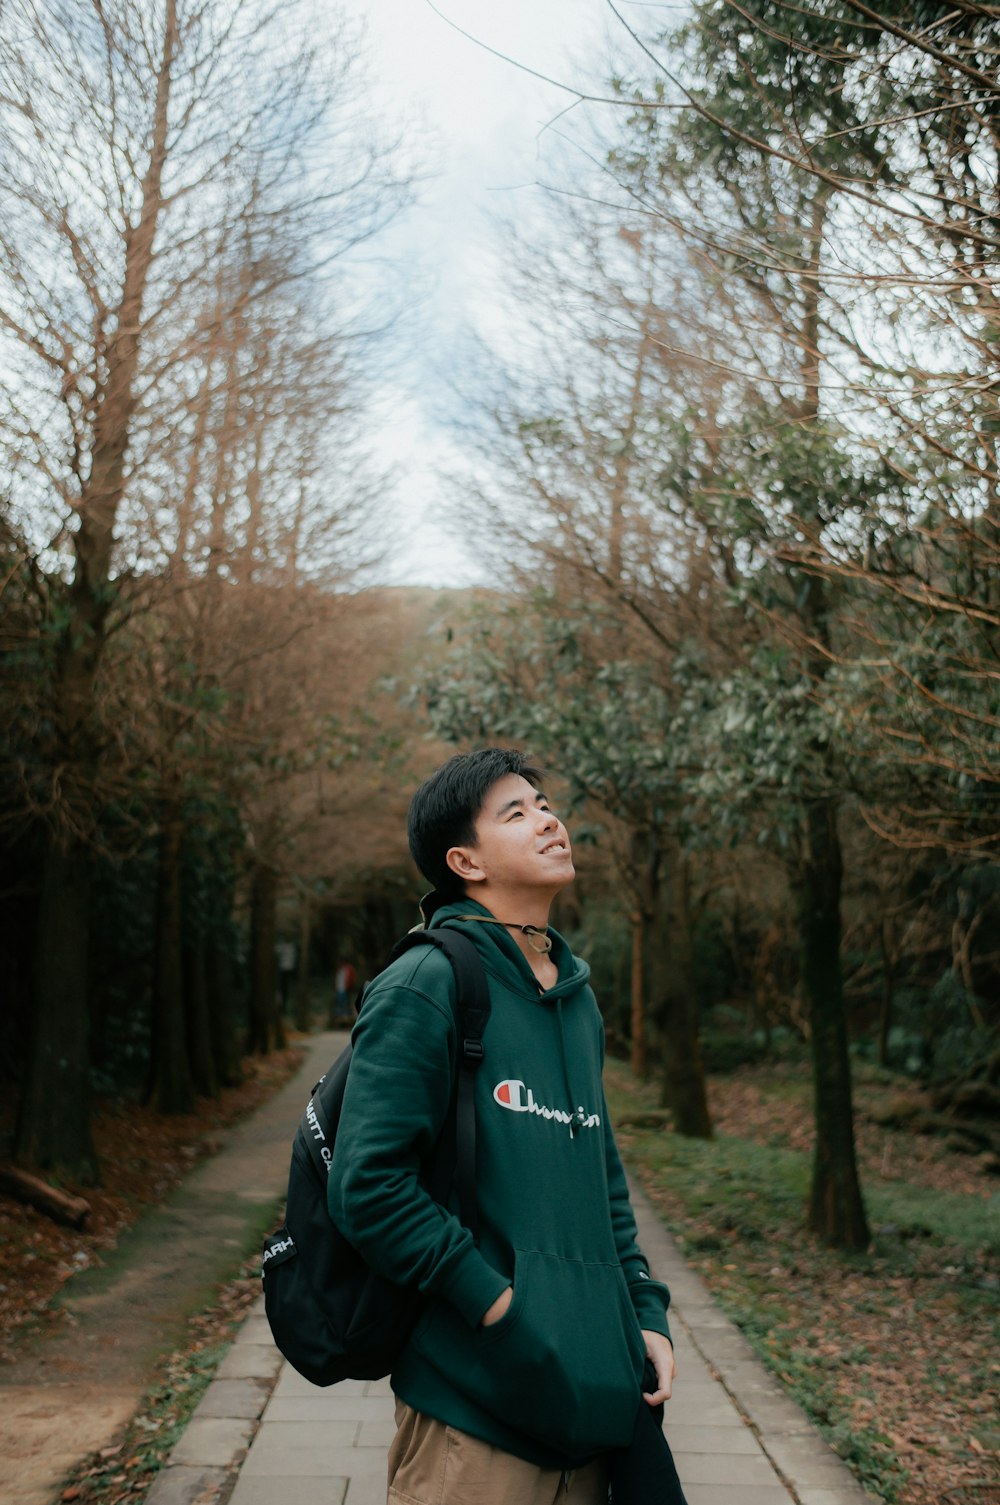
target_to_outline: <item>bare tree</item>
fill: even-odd
[[[7,375],[0,410],[11,511],[62,572],[66,583],[51,618],[51,678],[47,739],[32,788],[33,812],[49,829],[38,925],[35,1042],[22,1101],[16,1148],[21,1160],[94,1170],[86,1114],[86,956],[89,844],[103,801],[117,730],[102,716],[101,677],[108,644],[137,599],[122,577],[149,568],[149,551],[133,521],[154,511],[160,520],[177,508],[168,461],[191,407],[176,401],[226,321],[264,306],[281,288],[310,275],[377,230],[399,201],[384,144],[357,135],[357,40],[343,24],[321,48],[305,35],[305,10],[184,0],[57,0],[54,5],[15,0],[0,19],[3,88],[0,103],[0,328]],[[218,267],[239,262],[240,276],[226,282]],[[58,1116],[47,1110],[54,1099],[67,1106]],[[324,157],[315,150],[320,141],[335,143]]]

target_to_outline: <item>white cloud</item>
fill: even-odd
[[[441,584],[469,583],[483,578],[474,552],[437,520],[443,474],[469,465],[442,415],[455,401],[439,374],[469,326],[490,327],[496,252],[489,219],[493,211],[514,212],[521,194],[527,215],[546,142],[544,127],[572,101],[569,95],[489,53],[451,27],[423,0],[345,0],[347,7],[366,21],[376,104],[391,120],[408,120],[412,159],[435,174],[420,190],[420,203],[405,215],[378,247],[398,290],[416,289],[416,302],[393,344],[392,421],[388,455],[400,462],[398,551],[389,573],[394,582]],[[444,0],[439,8],[468,33],[526,66],[574,84],[586,81],[582,57],[591,58],[590,72],[600,75],[607,8],[600,0]]]

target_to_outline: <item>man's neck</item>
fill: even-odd
[[[492,890],[483,885],[471,889],[466,896],[486,908],[491,915],[505,923],[518,926],[529,925],[543,931],[547,928],[554,895],[547,892],[512,890]]]
[[[532,944],[532,935],[516,927],[531,926],[532,930],[544,933],[548,927],[551,904],[554,896],[533,891],[529,893],[505,891],[482,893],[474,890],[466,896],[482,905],[496,919],[511,927],[508,931],[524,956],[540,984],[546,987],[552,986],[557,976],[557,970],[549,955]]]

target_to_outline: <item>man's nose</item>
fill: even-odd
[[[558,818],[554,812],[550,810],[539,810],[540,822],[540,829],[544,832],[558,828]]]

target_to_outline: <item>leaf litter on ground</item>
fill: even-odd
[[[969,1502],[1000,1483],[1000,1425],[995,1407],[1000,1378],[1000,1202],[997,1181],[938,1139],[880,1127],[869,1114],[886,1089],[878,1080],[858,1082],[858,1162],[875,1241],[867,1256],[830,1251],[806,1232],[804,1215],[812,1148],[809,1078],[805,1065],[764,1063],[710,1079],[716,1139],[692,1142],[661,1128],[620,1128],[622,1152],[689,1260],[765,1362],[813,1419],[870,1492],[894,1505],[940,1505],[950,1491],[970,1490]],[[655,1087],[635,1081],[620,1062],[608,1061],[608,1095],[615,1120],[639,1117],[658,1101]]]
[[[224,1131],[257,1108],[287,1081],[302,1062],[301,1051],[293,1046],[267,1056],[245,1058],[241,1083],[222,1090],[217,1099],[201,1099],[194,1115],[161,1116],[137,1102],[98,1100],[94,1116],[94,1133],[103,1181],[95,1188],[65,1181],[62,1189],[85,1198],[92,1207],[82,1231],[60,1227],[40,1212],[0,1193],[0,1363],[14,1363],[23,1340],[70,1320],[65,1310],[51,1304],[62,1286],[76,1272],[98,1262],[146,1208],[162,1201],[194,1166],[219,1148]],[[13,1104],[0,1106],[0,1151],[7,1154],[13,1133]]]

